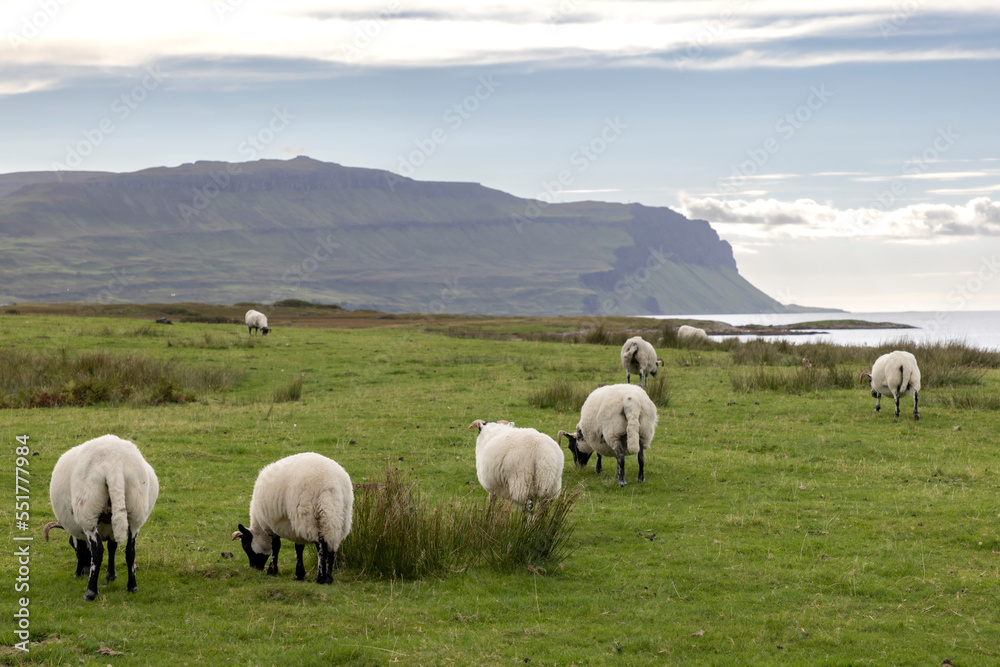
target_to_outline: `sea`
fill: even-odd
[[[868,313],[842,312],[817,312],[782,314],[769,313],[761,314],[675,315],[661,317],[657,319],[672,319],[677,318],[719,321],[735,326],[751,324],[779,325],[830,320],[854,319],[872,322],[888,322],[907,325],[915,328],[862,329],[835,329],[811,328],[816,334],[766,336],[766,340],[787,340],[793,343],[828,342],[845,345],[877,346],[903,340],[924,344],[960,342],[972,347],[989,350],[1000,350],[1000,311],[945,311],[872,312]],[[734,337],[744,341],[759,337],[755,335],[742,335]],[[718,340],[733,336],[714,336]]]

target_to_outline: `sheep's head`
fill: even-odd
[[[270,555],[270,549],[269,542],[267,547],[268,553],[259,553],[253,549],[254,536],[251,531],[241,524],[238,525],[239,530],[233,533],[232,540],[240,540],[243,548],[249,559],[249,564],[253,569],[263,570]]]
[[[872,398],[879,398],[880,394],[875,390],[872,378],[871,371],[863,371],[859,376],[859,381],[864,381],[867,377],[871,393]]]
[[[269,327],[265,326],[260,328],[261,334],[263,335],[267,335],[270,331]]]
[[[578,429],[574,435],[567,432],[560,430],[557,435],[557,443],[561,448],[561,438],[565,435],[568,440],[568,449],[572,452],[576,467],[586,467],[587,463],[594,452],[580,452],[577,442],[583,440],[582,432]]]

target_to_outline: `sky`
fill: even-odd
[[[1000,4],[992,0],[811,1],[773,0],[542,0],[504,3],[388,0],[350,2],[230,0],[0,0],[0,173],[63,169],[125,172],[203,160],[286,159],[301,155],[349,166],[385,169],[421,180],[467,181],[545,201],[603,200],[665,206],[709,223],[732,245],[741,275],[779,301],[863,312],[919,310],[942,311],[1000,309],[1000,51]]]

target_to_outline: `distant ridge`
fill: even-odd
[[[394,312],[448,312],[544,315],[560,314],[631,315],[686,313],[786,312],[790,309],[767,296],[740,276],[731,249],[704,220],[689,220],[671,209],[598,202],[552,204],[518,197],[474,183],[418,181],[381,170],[356,168],[301,158],[235,163],[205,161],[120,174],[101,172],[30,172],[0,175],[0,296],[4,301],[265,302],[293,298]]]

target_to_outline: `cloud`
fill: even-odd
[[[1000,236],[1000,202],[987,197],[973,198],[963,205],[929,204],[916,204],[893,210],[884,210],[877,207],[850,209],[841,209],[809,199],[781,201],[775,199],[731,200],[706,197],[683,199],[679,210],[688,217],[707,220],[721,235],[750,239],[820,239],[866,237],[880,237],[897,241],[915,242],[940,241],[955,237],[976,236]]]
[[[250,71],[259,66],[268,80],[284,62],[291,73],[305,60],[336,67],[443,67],[463,65],[524,64],[634,66],[721,69],[813,67],[842,63],[908,62],[963,59],[1000,59],[1000,49],[976,34],[1000,23],[1000,8],[991,0],[974,0],[958,4],[927,0],[898,8],[874,7],[862,0],[799,4],[770,0],[679,1],[658,3],[641,0],[554,0],[547,2],[482,3],[417,0],[360,0],[343,9],[318,0],[294,0],[284,3],[257,3],[244,0],[150,0],[140,3],[123,0],[91,0],[86,3],[13,0],[0,4],[0,61],[30,81],[36,68],[68,66],[102,74],[164,61],[192,63],[193,68],[232,59]],[[6,83],[0,93],[33,89],[29,82]]]

